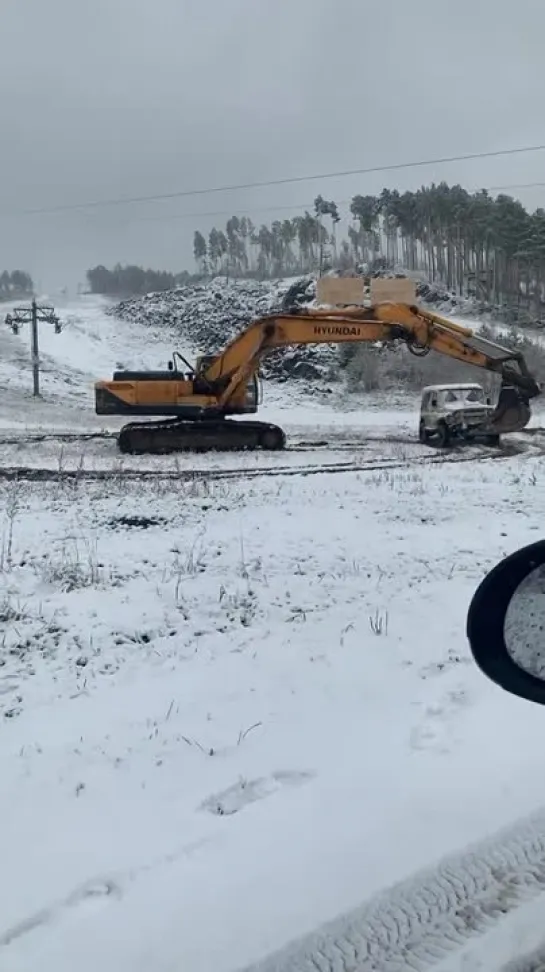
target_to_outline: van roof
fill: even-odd
[[[449,390],[467,390],[478,389],[482,391],[483,389],[481,385],[477,383],[453,383],[451,384],[441,384],[425,386],[422,390],[422,394],[432,391]]]

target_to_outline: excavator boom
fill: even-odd
[[[225,416],[257,412],[256,377],[260,361],[270,350],[289,345],[367,342],[403,342],[414,355],[421,356],[433,351],[499,375],[503,383],[498,406],[492,418],[491,431],[498,433],[516,431],[524,428],[530,417],[529,401],[541,391],[520,353],[479,337],[471,330],[417,306],[391,302],[383,302],[370,307],[326,308],[297,308],[260,318],[235,337],[220,354],[204,359],[195,372],[184,375],[174,367],[167,373],[126,372],[116,373],[113,382],[98,382],[95,387],[97,414],[174,415],[175,420],[125,426],[120,435],[119,444],[123,452],[160,452],[207,448],[281,448],[286,440],[282,430],[262,422],[227,422]]]
[[[214,360],[203,375],[212,382],[227,375],[234,377],[239,369],[245,368],[269,350],[283,346],[326,343],[385,342],[403,341],[417,355],[422,355],[431,350],[509,378],[531,398],[540,394],[540,386],[530,374],[521,353],[479,337],[471,330],[423,309],[401,304],[383,303],[371,308],[315,309],[294,309],[287,313],[260,318],[234,339]]]

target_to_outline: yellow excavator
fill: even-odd
[[[471,330],[415,305],[386,301],[374,305],[337,308],[294,308],[257,319],[238,335],[218,354],[199,357],[194,368],[176,351],[166,371],[116,371],[111,381],[100,381],[95,384],[95,410],[98,415],[162,416],[161,420],[130,423],[121,429],[118,439],[120,452],[135,454],[162,454],[181,451],[260,449],[275,450],[285,447],[286,437],[282,428],[265,422],[228,420],[228,416],[255,414],[259,405],[258,372],[261,359],[271,350],[290,345],[357,342],[403,342],[414,355],[422,356],[434,351],[501,376],[501,387],[497,407],[487,418],[486,432],[493,435],[519,431],[527,425],[530,417],[529,401],[541,393],[541,388],[530,372],[522,355],[478,336]]]

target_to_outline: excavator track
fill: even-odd
[[[125,454],[140,455],[149,454],[162,455],[180,452],[233,451],[241,451],[261,449],[271,451],[284,450],[286,443],[286,435],[280,427],[269,423],[253,421],[237,421],[225,419],[193,421],[175,419],[158,422],[137,422],[128,424],[121,429],[118,438],[118,450]]]

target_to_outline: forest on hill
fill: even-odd
[[[255,227],[250,218],[233,215],[222,228],[213,228],[206,237],[199,229],[194,233],[194,255],[200,274],[207,275],[225,273],[234,276],[256,276],[263,279],[338,269],[347,273],[362,265],[375,266],[382,259],[385,265],[420,272],[431,281],[441,281],[447,289],[462,295],[472,295],[490,303],[514,303],[539,315],[545,294],[545,210],[540,208],[531,213],[518,201],[507,195],[491,196],[486,189],[472,194],[460,186],[441,183],[410,192],[383,189],[380,195],[354,195],[349,210],[351,221],[346,237],[339,237],[338,228],[341,217],[336,202],[317,196],[313,212]]]
[[[545,209],[539,208],[530,213],[518,200],[503,194],[492,196],[486,189],[472,193],[460,186],[441,183],[410,192],[385,189],[378,195],[354,195],[349,206],[349,224],[344,235],[340,232],[341,214],[336,202],[317,195],[312,212],[256,226],[249,217],[232,215],[222,227],[213,227],[206,235],[197,228],[192,241],[197,272],[168,272],[118,264],[112,270],[100,265],[86,272],[90,291],[117,297],[164,291],[209,279],[215,276],[267,280],[299,275],[319,275],[326,272],[355,273],[402,271],[421,274],[428,281],[440,283],[447,291],[462,296],[473,296],[485,305],[513,310],[514,316],[541,319],[545,304]]]

